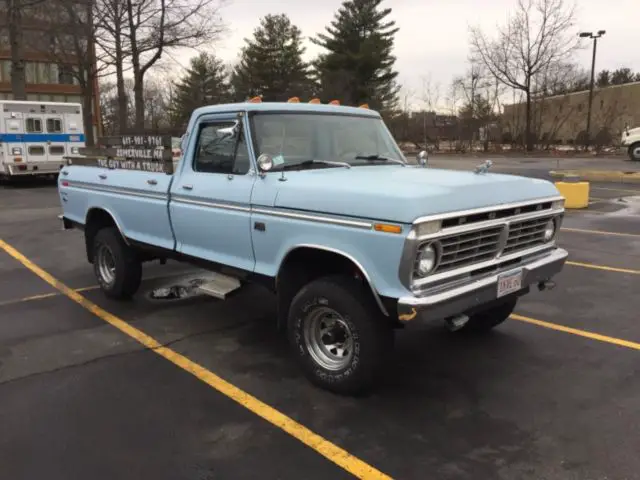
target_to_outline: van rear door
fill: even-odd
[[[12,112],[9,117],[4,118],[4,132],[0,134],[0,142],[2,142],[4,153],[2,160],[6,163],[19,163],[24,160],[25,148],[23,134],[24,136],[24,128],[22,118],[22,113],[18,112]],[[0,171],[2,171],[2,167],[0,167]]]
[[[67,137],[63,132],[65,132],[65,127],[62,115],[56,114],[45,114],[44,117],[45,130],[47,135],[47,160],[51,163],[56,163],[63,166],[63,157],[66,153]]]
[[[33,113],[29,113],[24,116],[25,136],[25,158],[28,163],[37,162],[44,162],[48,159],[44,130],[44,119],[43,115]]]

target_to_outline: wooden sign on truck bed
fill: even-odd
[[[67,164],[91,166],[113,169],[133,170],[151,172],[162,172],[173,175],[174,169],[172,147],[172,137],[159,135],[122,135],[100,138],[96,147],[87,147],[79,149],[80,156],[69,156],[65,157]]]

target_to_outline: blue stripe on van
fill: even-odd
[[[0,142],[10,143],[43,142],[85,142],[85,134],[50,134],[28,133],[26,134],[0,134]]]

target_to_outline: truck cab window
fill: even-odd
[[[27,118],[25,122],[26,132],[31,133],[41,133],[42,131],[42,123],[40,119],[34,118]]]
[[[46,122],[47,130],[48,133],[61,133],[62,131],[62,123],[60,119],[49,118]]]
[[[194,171],[210,173],[233,174],[246,174],[250,168],[250,164],[246,142],[243,134],[241,132],[239,140],[236,136],[226,136],[218,130],[229,128],[233,126],[234,122],[221,122],[205,124],[200,128],[194,158]]]

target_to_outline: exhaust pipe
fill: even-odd
[[[451,317],[445,319],[445,325],[449,331],[454,332],[464,327],[469,320],[469,316],[464,314],[461,314]]]
[[[539,291],[550,290],[551,290],[556,287],[556,283],[550,280],[545,280],[538,283],[538,287]]]

